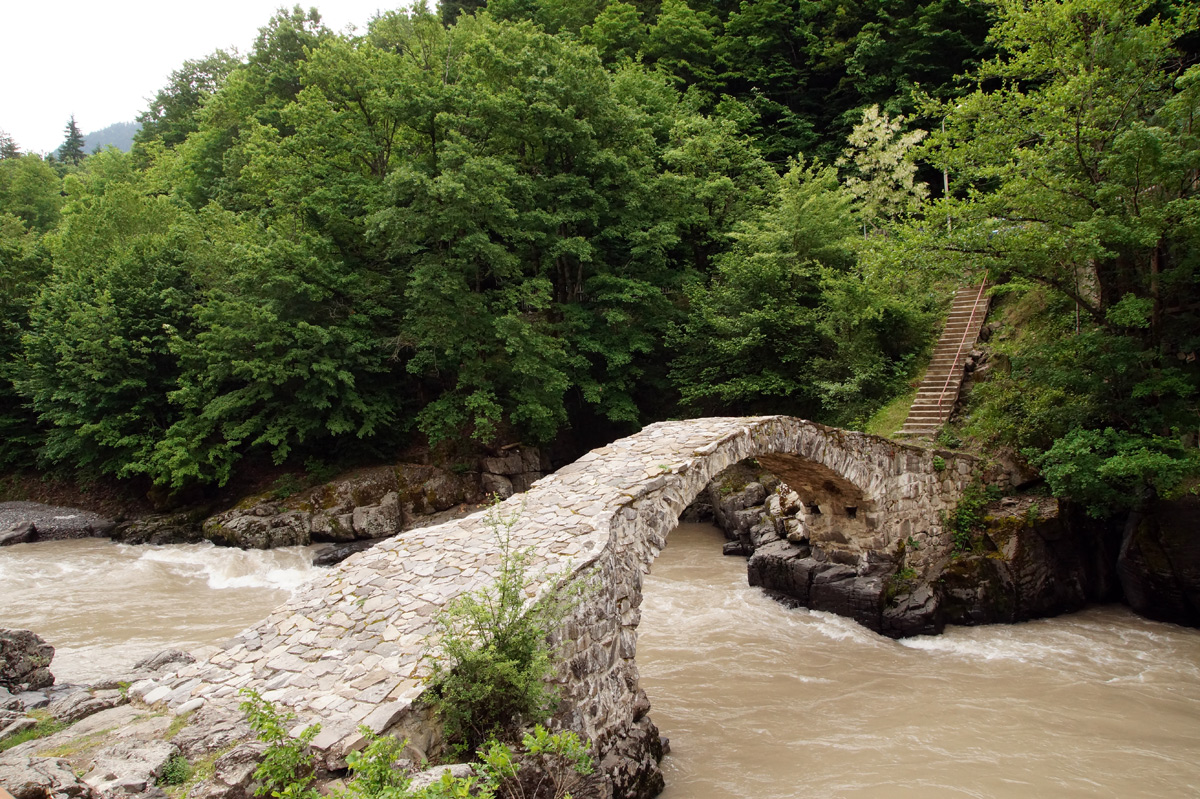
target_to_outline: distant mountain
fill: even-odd
[[[134,136],[141,126],[135,122],[118,122],[99,130],[86,134],[84,150],[89,154],[97,149],[102,149],[111,145],[124,152],[128,152],[132,146]]]

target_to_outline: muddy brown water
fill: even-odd
[[[1200,632],[1146,621],[1117,606],[1021,625],[952,629],[940,637],[893,642],[834,615],[785,608],[746,585],[745,559],[721,557],[722,534],[710,525],[680,525],[645,581],[638,659],[653,718],[674,749],[663,763],[668,785],[664,799],[848,797],[1200,797]],[[61,681],[81,682],[121,672],[139,658],[166,647],[217,644],[264,617],[317,572],[304,548],[251,552],[207,546],[135,547],[91,539],[9,547],[0,551],[0,626],[34,629],[58,648],[52,669]]]
[[[247,551],[204,544],[167,546],[130,546],[95,538],[16,545],[0,549],[0,627],[34,630],[57,649],[50,668],[59,682],[84,683],[125,673],[137,660],[172,646],[185,649],[220,643],[262,619],[291,595],[292,591],[319,573],[307,548],[294,547],[263,551]]]
[[[709,525],[680,525],[646,579],[637,657],[653,717],[674,750],[663,762],[668,787],[664,799],[848,797],[1200,797],[1200,631],[1146,621],[1118,606],[1025,624],[951,629],[944,635],[893,642],[832,614],[787,609],[746,585],[744,559],[720,557],[721,533]]]

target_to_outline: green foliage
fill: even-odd
[[[193,290],[185,259],[191,233],[186,220],[166,197],[148,197],[128,182],[110,181],[101,172],[84,173],[84,179],[73,183],[72,198],[59,231],[50,239],[55,267],[30,307],[28,327],[23,339],[24,360],[14,381],[48,431],[40,456],[47,461],[124,476],[150,471],[150,460],[162,429],[174,417],[166,397],[179,372],[168,345],[171,330],[187,328]],[[109,162],[120,163],[123,156],[111,152],[88,159],[99,171]]]
[[[915,180],[917,167],[913,160],[913,149],[927,134],[919,129],[901,135],[905,119],[902,115],[892,120],[887,113],[881,113],[877,105],[864,110],[861,122],[855,126],[848,139],[849,144],[835,164],[848,170],[845,187],[859,202],[859,216],[878,230],[888,221],[915,212],[928,194],[928,187]]]
[[[988,504],[1000,498],[1000,490],[994,486],[985,486],[978,481],[972,481],[964,490],[954,510],[945,516],[944,521],[952,534],[953,540],[953,551],[960,554],[972,551],[976,542],[976,536],[985,527],[985,517],[983,510]]]
[[[58,222],[63,201],[63,182],[51,166],[39,156],[31,154],[0,159],[0,213],[19,217],[26,227],[42,234],[51,230]]]
[[[523,751],[515,752],[508,746],[492,739],[481,748],[479,761],[473,765],[478,776],[455,777],[446,771],[438,781],[419,789],[412,789],[410,775],[396,766],[407,743],[388,736],[378,736],[365,727],[359,728],[369,743],[362,751],[348,754],[347,761],[351,774],[345,790],[335,794],[341,799],[490,799],[498,796],[507,799],[522,799],[549,796],[555,799],[569,799],[571,789],[579,785],[581,778],[593,772],[592,756],[588,748],[576,734],[570,731],[551,733],[541,725],[537,725],[522,738]]]
[[[409,777],[404,771],[397,768],[396,764],[403,752],[407,742],[390,736],[379,736],[363,725],[359,730],[369,742],[364,749],[346,754],[346,762],[353,776],[347,784],[347,796],[363,799],[389,799],[409,796]]]
[[[956,449],[962,446],[962,442],[958,435],[948,426],[944,426],[938,430],[935,440],[938,445],[950,449]]]
[[[313,757],[308,747],[319,731],[319,725],[309,725],[296,739],[290,736],[286,725],[295,718],[290,712],[281,713],[273,704],[251,689],[241,689],[240,694],[245,697],[240,707],[258,740],[268,745],[262,760],[254,773],[254,779],[260,783],[254,796],[274,796],[289,799],[316,799],[321,795],[310,786],[314,776]]]
[[[524,721],[547,717],[557,702],[557,691],[546,682],[554,670],[553,653],[546,640],[568,609],[567,599],[557,593],[530,604],[526,598],[535,578],[529,574],[531,551],[513,548],[512,531],[520,511],[504,517],[497,503],[490,509],[489,522],[499,546],[500,559],[494,583],[455,599],[436,618],[438,630],[426,659],[430,667],[429,683],[447,741],[460,753],[474,753],[488,738],[510,736]]]
[[[833,168],[795,164],[779,182],[771,208],[754,221],[742,224],[731,248],[717,259],[717,267],[709,284],[694,283],[689,289],[690,311],[686,323],[675,330],[670,340],[681,352],[672,365],[672,376],[686,404],[704,413],[786,413],[835,422],[859,422],[900,389],[909,372],[911,358],[927,342],[929,310],[922,276],[899,276],[881,257],[862,247],[853,197],[840,187]]]
[[[888,578],[885,584],[884,591],[885,601],[890,603],[896,598],[912,591],[917,583],[918,574],[914,568],[908,566],[904,566]]]
[[[945,470],[947,465],[944,459],[940,456],[935,455],[932,461],[933,469],[937,472],[941,472]]]
[[[975,91],[952,102],[927,103],[925,114],[946,119],[945,132],[934,131],[926,153],[957,181],[951,196],[931,208],[924,230],[926,251],[954,266],[984,266],[1032,311],[1023,321],[1024,333],[1000,344],[1013,367],[979,391],[974,430],[1020,448],[1050,475],[1053,491],[1081,500],[1097,515],[1136,506],[1153,491],[1171,493],[1198,471],[1194,448],[1176,443],[1194,439],[1200,371],[1189,357],[1200,343],[1200,285],[1197,281],[1200,199],[1193,177],[1200,166],[1200,146],[1193,121],[1200,106],[1200,68],[1188,65],[1179,47],[1198,30],[1195,9],[1140,0],[997,3],[999,17],[991,35],[999,56],[981,65],[973,77]]]
[[[523,799],[546,796],[556,799],[571,799],[571,790],[581,786],[582,778],[594,772],[593,758],[587,745],[573,732],[567,731],[552,733],[539,723],[522,737],[525,765],[532,765],[536,776],[531,782],[518,778],[520,764],[509,747],[494,740],[489,742],[480,752],[480,769],[487,785],[495,787],[497,795],[510,799]]]
[[[156,783],[161,786],[173,786],[185,784],[191,777],[193,772],[192,767],[187,758],[176,752],[167,761],[164,765]]]
[[[1104,516],[1137,503],[1150,488],[1158,495],[1169,497],[1178,490],[1187,478],[1200,472],[1200,450],[1186,445],[1177,437],[1156,436],[1116,430],[1110,427],[1102,430],[1073,429],[1053,443],[1045,452],[1035,455],[1034,460],[1055,495],[1071,497],[1083,503],[1093,516]]]
[[[171,73],[168,84],[157,92],[147,109],[138,115],[139,130],[135,136],[135,142],[144,147],[152,142],[159,142],[170,148],[180,144],[192,133],[198,130],[200,111],[206,100],[218,90],[228,76],[241,63],[235,56],[220,49],[205,58],[185,61],[181,67]]]

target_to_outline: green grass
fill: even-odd
[[[916,395],[918,389],[914,388],[896,397],[873,414],[864,426],[864,432],[885,437],[894,435],[903,425],[908,415],[912,402]]]
[[[65,729],[68,725],[58,721],[47,714],[34,712],[30,715],[37,719],[37,724],[33,727],[9,737],[0,742],[0,752],[5,751],[28,741],[44,738]]]

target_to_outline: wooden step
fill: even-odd
[[[966,355],[974,346],[984,323],[989,304],[988,298],[980,298],[980,286],[960,288],[956,293],[925,375],[911,404],[908,416],[899,433],[909,435],[935,434],[948,419],[956,403],[964,377],[964,363]]]

